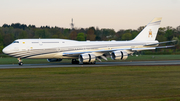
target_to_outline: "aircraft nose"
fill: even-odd
[[[9,50],[6,46],[2,51],[4,54],[7,54]]]

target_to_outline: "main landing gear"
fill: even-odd
[[[96,64],[96,61],[93,62],[81,63],[76,59],[72,59],[72,64]]]
[[[24,65],[23,64],[22,60],[19,58],[18,57],[19,64],[18,62],[19,66],[20,66]]]
[[[79,64],[79,61],[76,59],[72,59],[72,64]]]

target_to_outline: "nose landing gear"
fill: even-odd
[[[22,60],[19,58],[18,57],[19,64],[18,62],[19,66],[20,66],[24,65],[23,64]]]

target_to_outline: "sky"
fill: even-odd
[[[0,26],[6,23],[6,24],[19,23],[29,25],[29,24],[34,25],[37,27],[44,26],[48,25],[48,26],[52,27],[56,26],[66,28],[71,28],[70,24],[72,17],[74,22],[75,28],[87,28],[91,27],[106,28],[115,29],[115,31],[122,29],[136,29],[141,26],[148,24],[154,17],[163,17],[160,27],[164,27],[171,26],[175,28],[180,25],[180,0],[0,0]]]

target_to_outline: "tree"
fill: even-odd
[[[160,42],[167,41],[167,38],[163,35],[157,35],[157,38],[156,39]]]
[[[50,38],[52,34],[49,30],[51,29],[45,29],[45,38]]]
[[[116,34],[116,40],[123,40],[121,39],[122,37],[122,36],[125,32],[125,30],[119,30]]]
[[[19,37],[18,35],[19,39],[27,38],[27,32],[26,31],[22,31],[19,35]]]
[[[2,28],[3,27],[11,27],[7,24],[3,24]]]
[[[90,27],[87,32],[87,40],[89,40],[94,41],[96,37],[95,32],[95,28],[94,27]]]
[[[124,40],[131,40],[132,38],[132,37],[131,33],[127,33],[123,34],[121,39]]]
[[[179,25],[176,29],[179,33],[180,31],[180,27]]]
[[[139,34],[138,31],[132,31],[132,39],[133,39]]]
[[[70,34],[70,29],[66,29],[68,28],[64,29],[63,34],[64,38],[68,39]]]
[[[141,26],[136,30],[139,32],[140,32],[147,26]]]
[[[36,28],[36,26],[34,25],[30,25],[27,27],[32,28]]]
[[[20,28],[21,24],[19,23],[14,23],[16,24],[12,23],[11,26],[11,27],[15,28],[19,28],[20,30],[21,26]]]
[[[19,27],[24,30],[27,28],[27,25],[23,24]]]
[[[7,34],[3,35],[3,46],[6,46],[13,42],[14,38],[13,40],[13,34]]]
[[[171,26],[167,26],[169,27],[166,27],[165,37],[169,40],[171,40],[173,37],[173,30]]]
[[[102,33],[101,31],[102,35],[101,36],[102,40],[111,40],[115,38],[115,31],[112,29],[101,29]]]
[[[80,32],[82,33],[78,33],[77,38],[78,41],[85,41],[85,37],[84,33]]]
[[[3,44],[3,40],[2,31],[0,29],[0,53],[2,53],[2,49],[4,48]]]
[[[173,37],[172,40],[176,40],[176,46],[175,47],[176,51],[180,50],[180,42],[179,38],[175,37]]]
[[[97,26],[95,31],[97,32],[95,34],[96,36],[95,40],[99,40],[98,41],[102,40],[102,36],[101,38],[102,34],[101,30],[100,30]]]
[[[35,38],[45,38],[46,37],[45,34],[45,30],[41,29],[37,30],[35,32]]]
[[[70,37],[71,40],[76,40],[77,38],[77,33],[74,29],[72,32],[71,30]]]

